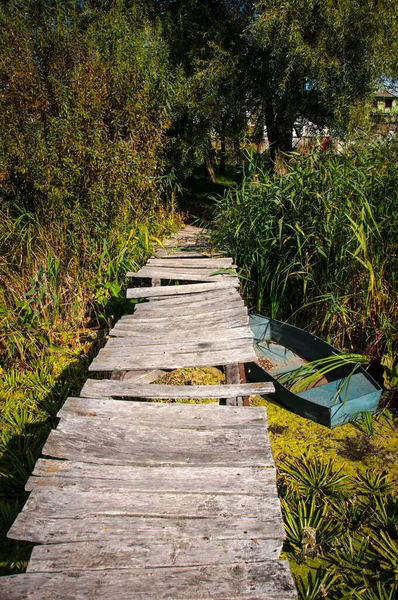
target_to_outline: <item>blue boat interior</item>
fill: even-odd
[[[297,393],[297,396],[315,402],[319,405],[330,407],[339,403],[345,403],[368,395],[374,393],[375,389],[373,384],[369,381],[363,373],[354,373],[351,377],[347,377],[314,387],[310,389]]]
[[[321,339],[301,329],[255,314],[250,314],[250,327],[254,334],[255,347],[260,358],[264,357],[267,361],[267,366],[260,364],[264,370],[277,380],[282,376],[295,371],[310,361],[328,357],[334,354],[338,355],[340,352]],[[370,395],[380,397],[381,389],[365,370],[359,367],[353,369],[352,364],[347,366],[339,367],[330,372],[311,388],[299,392],[295,392],[295,396],[315,403],[326,408],[331,408],[351,402],[356,402]]]
[[[266,369],[269,372],[275,376],[279,376],[293,371],[301,367],[306,362],[294,352],[283,346],[273,342],[263,341],[258,341],[255,345],[256,347],[261,353],[273,366]]]

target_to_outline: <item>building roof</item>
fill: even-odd
[[[378,98],[390,98],[395,99],[393,98],[398,98],[398,94],[393,94],[388,91],[384,89],[385,90],[379,90],[375,92],[375,97]]]

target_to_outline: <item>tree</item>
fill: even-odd
[[[347,129],[352,114],[360,103],[369,98],[382,75],[393,72],[397,46],[396,6],[393,0],[287,0],[282,3],[277,0],[262,0],[257,4],[254,17],[246,31],[246,37],[252,59],[249,73],[254,111],[260,122],[266,123],[272,161],[278,150],[291,151],[293,125],[298,118],[306,118],[317,124],[335,126]]]
[[[179,103],[178,116],[169,131],[173,144],[172,161],[188,173],[195,165],[204,164],[209,178],[212,171],[211,163],[212,153],[211,137],[214,132],[219,135],[224,149],[227,140],[237,140],[247,128],[248,95],[245,86],[247,81],[242,75],[244,63],[243,33],[249,22],[251,2],[241,2],[237,0],[184,0],[177,2],[169,0],[154,2],[163,20],[165,36],[169,47],[171,61],[180,73],[180,84],[178,93]]]

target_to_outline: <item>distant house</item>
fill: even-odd
[[[378,90],[375,94],[374,98],[373,107],[373,116],[377,122],[385,122],[398,123],[398,94],[394,94],[386,90]]]

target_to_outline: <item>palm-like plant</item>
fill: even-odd
[[[335,469],[333,461],[307,455],[304,455],[300,458],[286,457],[280,464],[278,468],[280,486],[283,495],[296,494],[301,497],[310,497],[314,496],[320,499],[338,497],[345,493],[349,490],[349,476],[342,474],[344,464],[339,468]]]

